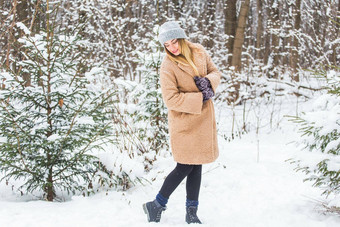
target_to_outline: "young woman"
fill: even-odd
[[[177,164],[175,168],[166,178],[155,200],[147,203],[143,204],[144,211],[147,215],[149,222],[159,222],[161,217],[161,213],[166,209],[166,205],[170,196],[183,179],[186,177],[186,221],[188,224],[193,223],[202,223],[197,216],[197,210],[202,170],[202,164],[214,162],[218,156],[217,135],[214,108],[212,98],[220,81],[221,74],[218,70],[205,50],[200,44],[195,44],[188,41],[185,33],[176,22],[172,21],[164,23],[160,28],[159,33],[159,40],[165,47],[166,55],[163,60],[160,71],[160,80],[163,99],[168,109],[168,120],[171,146],[173,157]]]

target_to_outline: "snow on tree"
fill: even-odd
[[[313,181],[315,187],[321,187],[324,195],[328,196],[332,194],[337,196],[340,192],[340,98],[340,86],[339,88],[340,77],[339,73],[334,70],[326,72],[322,72],[321,75],[326,80],[328,85],[326,88],[328,92],[317,98],[312,105],[311,110],[298,117],[291,117],[291,120],[299,126],[299,130],[302,135],[300,139],[297,141],[301,148],[302,152],[297,154],[289,161],[297,165],[296,170],[304,172],[308,176],[304,181]],[[334,207],[331,208],[324,205],[325,208],[333,213]],[[310,152],[308,156],[305,155],[305,151]],[[339,208],[337,208],[335,212],[339,212]]]

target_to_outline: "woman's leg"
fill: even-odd
[[[147,215],[149,222],[159,222],[161,218],[161,213],[166,209],[166,205],[170,196],[177,187],[182,181],[186,177],[191,174],[194,168],[198,170],[194,172],[200,172],[199,170],[200,168],[197,169],[194,165],[187,165],[178,163],[174,170],[167,176],[160,191],[157,195],[154,201],[143,204],[144,211]],[[198,173],[191,175],[194,183],[188,183],[190,184],[197,185],[197,179]],[[197,188],[193,190],[193,192],[189,195],[193,194],[192,198],[196,198],[196,193],[198,200],[199,187],[197,193]],[[198,223],[196,222],[189,222],[192,223]],[[200,187],[200,181],[198,185]],[[190,189],[191,191],[191,186]]]
[[[188,165],[177,163],[177,165],[175,169],[167,176],[159,193],[162,197],[168,199],[173,192],[177,187],[183,180],[186,177],[191,173],[194,168],[194,165]]]
[[[199,193],[200,189],[201,181],[202,169],[202,165],[194,165],[192,171],[188,174],[186,184],[187,198],[187,207],[188,205],[192,205],[197,206],[198,204]],[[188,203],[192,203],[190,204],[188,204]]]

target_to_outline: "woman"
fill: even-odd
[[[177,165],[173,171],[167,176],[155,200],[142,205],[144,210],[147,215],[149,222],[160,222],[161,214],[165,209],[169,198],[172,193],[185,177],[187,177],[186,186],[187,199],[186,202],[186,220],[187,224],[194,223],[202,224],[197,215],[198,200],[201,181],[202,168],[202,164],[214,162],[218,156],[217,135],[214,108],[212,98],[220,81],[221,74],[218,70],[205,50],[200,44],[195,44],[188,41],[184,31],[176,22],[173,21],[164,23],[160,28],[159,33],[159,40],[165,47],[166,55],[163,60],[160,71],[160,80],[163,99],[169,111],[168,116],[168,120],[172,153]]]

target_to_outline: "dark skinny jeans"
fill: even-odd
[[[202,169],[202,165],[189,165],[177,163],[177,165],[173,171],[167,176],[159,193],[166,198],[169,198],[170,196],[177,187],[182,181],[186,176],[187,178],[186,185],[187,199],[190,200],[198,201],[199,194],[201,182]]]

